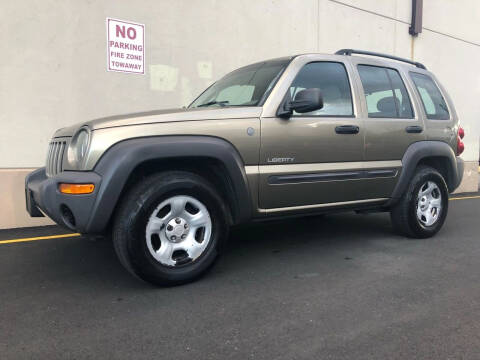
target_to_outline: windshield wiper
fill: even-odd
[[[228,101],[211,101],[206,103],[198,105],[197,107],[204,107],[213,105],[217,105],[217,104],[223,107],[230,102]]]

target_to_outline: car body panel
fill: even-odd
[[[401,170],[401,162],[363,162],[344,162],[313,164],[303,164],[271,166],[260,166],[260,190],[260,207],[264,209],[296,206],[363,200],[380,197],[389,197],[391,189],[396,183],[397,177]],[[274,181],[278,179],[282,181]]]
[[[302,168],[307,172],[314,172],[314,166],[321,163],[349,162],[362,161],[363,157],[364,136],[362,123],[355,116],[358,112],[358,101],[352,80],[350,84],[354,115],[350,117],[334,117],[298,115],[285,119],[276,116],[278,109],[281,105],[290,86],[301,69],[307,64],[314,62],[339,62],[345,66],[348,76],[351,80],[351,70],[348,61],[335,58],[330,55],[319,55],[312,55],[300,56],[292,60],[265,105],[261,120],[262,139],[259,163],[262,169],[259,180],[260,207],[265,209],[292,206],[298,206],[341,201],[360,200],[360,193],[354,189],[357,184],[354,180],[332,181],[321,181],[271,184],[268,179],[278,174],[278,161],[286,161],[293,164],[302,164]],[[336,134],[335,127],[343,125],[357,125],[360,129],[359,134]]]
[[[229,142],[238,150],[245,165],[257,164],[260,141],[260,118],[250,117],[237,119],[229,118],[218,120],[188,121],[175,122],[147,123],[129,126],[121,126],[110,128],[96,130],[92,132],[92,140],[89,153],[86,162],[86,170],[92,170],[100,158],[110,147],[119,142],[129,139],[144,137],[160,136],[183,135],[204,135],[221,138]],[[251,135],[247,132],[249,128],[254,130],[250,130]]]
[[[204,108],[184,108],[159,110],[121,115],[110,116],[93,120],[68,127],[59,129],[55,132],[54,137],[60,137],[73,136],[76,130],[83,126],[88,126],[92,131],[115,127],[177,122],[188,121],[220,120],[227,119],[239,119],[258,118],[262,112],[261,107],[234,107],[216,108],[206,107]]]
[[[406,128],[410,126],[419,126],[424,128],[423,118],[420,114],[418,101],[415,101],[416,97],[413,92],[414,90],[408,80],[407,75],[402,67],[391,64],[379,64],[378,61],[363,57],[352,57],[351,62],[356,69],[360,65],[368,65],[393,69],[397,70],[401,77],[408,93],[414,113],[414,118],[410,119],[406,118],[372,118],[368,117],[368,112],[362,83],[357,70],[354,73],[354,78],[361,89],[359,99],[361,103],[361,108],[360,115],[363,121],[365,128],[365,161],[392,160],[400,160],[405,152],[409,145],[417,141],[421,141],[426,139],[425,131],[418,133],[407,133]]]
[[[387,128],[383,133],[366,136],[369,129],[364,98],[362,88],[356,70],[350,61],[350,57],[341,57],[326,55],[305,55],[293,60],[277,84],[278,91],[272,92],[272,98],[266,101],[261,119],[262,133],[262,142],[260,154],[260,165],[264,170],[260,172],[259,189],[260,199],[259,206],[266,209],[293,206],[352,201],[388,197],[395,187],[401,167],[401,156],[410,142],[394,132],[401,128],[402,136],[406,126],[396,123],[395,119],[390,119]],[[300,70],[308,63],[321,61],[340,62],[344,64],[349,78],[353,103],[354,117],[319,117],[297,116],[285,119],[274,116],[291,84]],[[338,177],[333,173],[329,180],[276,184],[269,183],[269,179],[277,174],[275,166],[271,164],[272,159],[288,159],[293,163],[300,163],[305,171],[299,173],[291,172],[292,176],[306,173],[329,175],[330,169],[328,164],[335,168],[336,163],[346,164],[348,171],[354,175],[349,178],[340,173]],[[357,171],[373,170],[377,168],[376,160],[398,160],[397,165],[390,168],[395,175],[379,178],[374,176],[362,178],[357,177]],[[335,127],[343,125],[354,125],[359,127],[359,134],[336,134]],[[390,152],[380,149],[388,141],[394,143]],[[328,163],[324,170],[316,170],[321,163]],[[358,162],[371,159],[371,162],[365,162],[359,167]],[[372,150],[383,155],[371,154]],[[374,119],[379,123],[383,119]],[[371,128],[377,127],[372,123]],[[392,132],[386,136],[387,131]]]

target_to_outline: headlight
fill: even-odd
[[[68,150],[68,161],[71,166],[76,169],[81,169],[87,154],[90,143],[90,131],[87,127],[83,127],[77,131],[73,137]]]

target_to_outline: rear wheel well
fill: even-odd
[[[225,202],[230,212],[227,217],[230,224],[234,223],[236,214],[236,210],[234,206],[236,203],[232,182],[224,165],[217,159],[206,157],[183,157],[179,158],[159,159],[145,161],[136,166],[129,176],[122,190],[119,198],[115,207],[115,213],[123,196],[137,183],[148,176],[162,171],[179,170],[192,172],[204,178],[212,184],[218,191],[220,196]]]
[[[429,157],[421,159],[417,165],[417,168],[422,165],[431,167],[437,170],[441,174],[445,181],[449,190],[452,191],[454,186],[453,182],[453,169],[451,169],[450,163],[448,158],[440,156],[436,157]]]

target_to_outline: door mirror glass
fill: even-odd
[[[318,88],[310,88],[299,91],[295,96],[294,100],[286,103],[285,102],[284,111],[280,113],[281,117],[288,117],[292,115],[293,111],[297,113],[307,113],[312,111],[319,110],[323,108],[323,96],[321,90]]]
[[[323,96],[321,90],[318,88],[309,88],[311,89],[306,89],[298,92],[292,102],[290,102],[290,108],[295,111],[299,113],[304,113],[319,110],[323,107]]]

